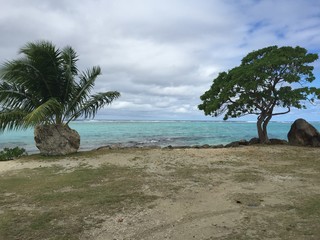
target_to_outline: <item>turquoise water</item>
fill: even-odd
[[[185,146],[209,144],[209,145],[224,144],[242,139],[250,139],[257,136],[256,124],[253,122],[242,122],[188,121],[78,121],[70,124],[70,127],[78,131],[81,137],[81,143],[80,150],[88,150],[107,145],[116,144],[120,144],[124,146],[146,146],[155,145],[163,147],[168,145],[177,146]],[[7,147],[15,147],[17,146],[25,148],[30,153],[38,152],[33,139],[33,129],[29,129],[24,131],[11,131],[0,134],[0,149]],[[290,129],[291,123],[285,122],[270,122],[268,128],[269,137],[274,138],[287,139],[287,134]],[[318,129],[320,129],[320,123],[311,123]]]

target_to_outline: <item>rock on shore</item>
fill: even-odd
[[[35,127],[34,132],[34,137],[36,146],[40,151],[41,154],[46,155],[64,155],[76,152],[79,148],[80,144],[80,137],[78,133],[74,130],[69,127],[70,126],[64,125],[51,124],[49,125],[39,125]]]
[[[292,145],[311,146],[316,147],[320,147],[320,134],[314,126],[313,126],[305,120],[300,118],[295,121],[292,125],[290,130],[287,136],[290,144]]]

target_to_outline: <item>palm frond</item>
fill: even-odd
[[[39,51],[46,50],[44,51],[51,52],[56,52],[54,53],[58,54],[59,50],[57,50],[52,42],[43,40],[39,40],[41,41],[30,42],[26,43],[24,47],[20,48],[19,53],[21,53],[29,57],[30,58],[32,58],[38,55]]]
[[[5,62],[2,67],[0,73],[1,73],[0,77],[6,81],[10,83],[23,84],[28,86],[30,84],[29,81],[33,80],[33,84],[35,82],[33,78],[37,78],[42,77],[40,71],[33,66],[32,62],[28,61],[30,60],[26,58],[21,58],[17,60],[9,61]]]
[[[95,84],[95,81],[98,76],[101,75],[101,68],[98,66],[94,66],[96,67],[92,67],[92,69],[88,69],[79,76],[80,79],[79,88],[78,94],[76,99],[80,100],[84,99],[88,97]]]
[[[83,105],[79,106],[79,107],[75,113],[71,116],[68,122],[81,116],[83,116],[86,118],[90,118],[95,116],[98,110],[107,105],[110,105],[113,101],[119,97],[120,97],[120,93],[116,91],[111,91],[109,92],[93,94]]]
[[[1,69],[1,75],[2,79],[7,82],[13,84],[23,86],[27,89],[34,94],[38,95],[40,98],[45,99],[51,96],[53,91],[51,86],[50,82],[48,80],[46,70],[42,69],[42,71],[37,64],[29,59],[21,58],[22,59],[6,62]]]
[[[15,109],[16,108],[21,108],[25,110],[26,111],[31,110],[36,104],[36,102],[32,94],[29,94],[24,86],[19,85],[15,84],[9,84],[5,82],[1,82],[3,83],[0,83],[0,104],[5,108]]]
[[[68,46],[64,48],[61,53],[61,57],[63,60],[65,69],[68,69],[68,73],[69,71],[72,75],[76,75],[78,74],[78,70],[76,66],[76,62],[78,61],[78,57],[76,53],[72,47]]]
[[[2,132],[5,130],[14,130],[23,129],[27,127],[23,124],[23,120],[27,113],[19,109],[10,110],[6,109],[2,109],[0,113],[0,132]]]
[[[62,108],[61,104],[54,98],[52,98],[47,101],[36,108],[25,116],[23,121],[26,126],[33,126],[40,123],[53,121],[52,118],[55,114],[60,113]]]
[[[78,61],[76,52],[72,48],[68,46],[63,49],[61,53],[61,57],[63,60],[62,69],[63,67],[63,73],[61,77],[60,88],[61,93],[63,93],[60,98],[61,102],[68,102],[72,97],[71,98],[74,86],[75,88],[75,82],[74,77],[78,74],[78,70],[76,66],[76,62]]]
[[[80,106],[84,104],[90,96],[90,93],[94,86],[95,81],[97,77],[101,74],[101,70],[99,66],[95,67],[94,67],[90,70],[86,70],[88,71],[84,72],[79,76],[80,80],[79,84],[75,83],[76,86],[73,89],[72,95],[69,104],[68,102],[68,107],[65,112],[67,116],[70,115],[74,115],[74,112],[78,112],[77,111],[79,104]]]
[[[46,100],[52,97],[61,97],[61,91],[60,87],[61,83],[61,78],[63,71],[62,65],[63,63],[62,54],[60,50],[54,46],[51,42],[45,41],[41,41],[33,43],[27,43],[24,47],[20,49],[20,53],[23,53],[28,61],[30,72],[35,72],[34,69],[38,70],[37,71],[37,77],[32,79],[33,83],[39,84],[38,85],[39,90],[43,91],[42,96],[47,96]]]

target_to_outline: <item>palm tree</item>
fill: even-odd
[[[101,92],[90,95],[93,89],[96,78],[101,74],[101,70],[99,66],[93,67],[83,72],[79,71],[76,65],[78,57],[72,47],[68,46],[61,50],[55,47],[51,42],[45,41],[38,41],[40,42],[28,43],[18,51],[24,56],[16,60],[5,62],[0,70],[0,76],[2,80],[0,82],[0,131],[9,130],[24,129],[30,127],[49,125],[63,125],[67,127],[69,122],[80,117],[87,118],[93,118],[99,109],[111,103],[121,95],[118,91]]]

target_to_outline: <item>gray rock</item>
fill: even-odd
[[[320,135],[316,128],[306,121],[307,120],[301,119],[297,119],[292,125],[290,130],[287,136],[288,138],[289,143],[292,145],[311,146],[316,147],[320,147]]]
[[[239,141],[234,141],[236,142],[232,142],[224,146],[227,148],[234,147],[239,147],[240,146]]]
[[[105,150],[109,150],[113,148],[109,145],[104,145],[106,146],[101,146],[96,149],[98,151],[100,151],[103,150],[101,151]]]
[[[163,147],[166,149],[171,149],[175,148],[171,145],[166,146],[168,147]]]
[[[40,151],[41,154],[46,155],[64,155],[76,152],[79,148],[80,144],[80,137],[78,133],[74,130],[69,127],[70,126],[64,125],[51,124],[49,125],[37,125],[34,130],[34,139],[37,147]]]
[[[250,144],[249,143],[247,140],[243,139],[242,138],[239,142],[239,146],[240,145],[246,146]]]
[[[277,139],[273,138],[275,139],[269,139],[270,143],[270,144],[279,145],[286,145],[289,143],[285,140],[281,139]]]
[[[206,144],[205,144],[200,147],[202,148],[210,148],[210,145]]]
[[[216,145],[212,145],[211,148],[224,148],[224,145],[223,144],[220,144]]]
[[[191,148],[200,149],[202,147],[199,145],[195,145],[191,146]]]
[[[249,140],[249,145],[259,144],[260,142],[259,138],[253,138]]]

